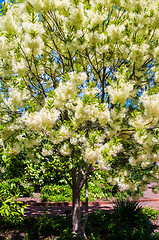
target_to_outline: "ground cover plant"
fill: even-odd
[[[86,229],[87,239],[100,240],[111,240],[109,239],[118,240],[138,239],[141,240],[159,240],[159,234],[152,229],[152,224],[149,220],[156,219],[159,213],[159,211],[149,208],[143,209],[138,202],[133,202],[129,200],[121,200],[117,200],[115,206],[114,211],[101,210],[94,212],[89,215],[89,220]],[[13,239],[21,240],[53,240],[62,239],[60,240],[69,239],[74,239],[72,232],[71,223],[71,216],[56,216],[48,217],[47,215],[43,215],[35,219],[30,217],[29,217],[20,222],[8,222],[6,218],[5,221],[1,219],[1,227],[1,236],[5,239],[10,236],[10,240],[12,235]]]
[[[92,169],[96,164],[108,174],[108,182],[114,185],[118,184],[119,188],[129,189],[138,192],[143,191],[145,184],[159,180],[158,164],[159,148],[158,140],[159,104],[158,84],[159,80],[159,46],[158,42],[159,32],[158,18],[159,14],[158,1],[146,0],[118,0],[55,0],[18,0],[16,1],[6,1],[2,4],[0,22],[0,142],[3,159],[7,159],[13,156],[23,154],[27,156],[31,167],[29,171],[34,179],[40,178],[39,182],[43,183],[47,165],[54,167],[71,188],[73,208],[72,221],[72,230],[75,236],[86,236],[85,232],[88,216],[87,207],[83,221],[81,221],[80,210],[80,198],[81,192],[85,185],[86,204],[88,207],[88,181]],[[142,174],[138,174],[141,170]]]

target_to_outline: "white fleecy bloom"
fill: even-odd
[[[133,88],[134,84],[131,82],[127,82],[122,79],[117,82],[113,82],[110,87],[109,85],[107,88],[108,93],[111,99],[111,102],[114,104],[119,103],[124,104],[126,100],[130,98],[131,94],[132,90],[133,92]]]
[[[14,13],[15,13],[13,8],[12,8],[8,10],[6,14],[6,15],[3,16],[3,18],[1,18],[1,31],[7,31],[9,33],[16,33],[17,31],[18,25],[16,21],[15,20]]]
[[[48,149],[44,148],[42,150],[42,155],[44,156],[48,156],[52,155],[53,152],[52,149]]]
[[[159,141],[158,137],[151,133],[146,131],[143,131],[141,134],[140,131],[136,132],[134,135],[134,139],[135,139],[137,143],[142,144],[144,147],[144,149],[149,150],[151,150],[154,146],[159,144]]]
[[[42,54],[42,52],[44,48],[44,43],[42,37],[39,35],[38,35],[34,38],[32,38],[29,34],[25,34],[25,40],[23,45],[23,49],[24,53],[27,53],[27,57],[28,56],[32,54],[37,57],[38,55]]]
[[[69,8],[69,14],[70,12],[69,20],[69,24],[72,26],[74,26],[78,28],[83,25],[82,24],[82,23],[84,19],[84,5],[81,3],[80,2],[78,8],[72,7]]]
[[[125,27],[126,26],[122,25],[115,26],[115,24],[109,24],[107,30],[109,36],[110,36],[113,41],[119,39],[121,37],[122,33],[125,29]]]
[[[150,118],[146,118],[146,117],[140,114],[139,114],[134,118],[136,119],[130,119],[129,121],[130,125],[134,126],[135,128],[139,129],[143,128],[143,129],[148,127],[148,126],[152,121],[152,116],[150,120]]]
[[[72,133],[69,128],[69,127],[62,125],[57,134],[57,138],[61,141],[63,141],[71,137],[72,137]]]
[[[110,142],[106,143],[102,146],[101,147],[102,152],[104,150],[107,154],[108,155],[113,157],[117,155],[118,153],[122,152],[123,148],[122,144],[121,143],[113,144],[111,142],[109,143]]]
[[[11,146],[7,146],[7,148],[3,151],[5,152],[9,153],[7,154],[15,155],[19,154],[21,152],[22,148],[20,144],[16,142],[16,144],[15,142],[11,148]]]
[[[59,1],[53,1],[55,5],[55,8],[59,10],[64,10],[69,8],[70,6],[71,1],[67,0],[63,0]],[[45,0],[46,2],[48,1],[46,0]]]
[[[88,75],[84,72],[77,73],[75,72],[70,72],[69,75],[69,77],[73,84],[76,84],[76,86],[81,85],[85,80],[86,82],[87,76]]]
[[[157,93],[158,94],[149,95],[145,92],[141,95],[140,100],[143,104],[145,108],[145,116],[153,116],[151,117],[158,119],[159,121],[159,94]]]
[[[23,105],[23,101],[28,100],[30,98],[30,94],[29,90],[26,89],[26,88],[22,90],[17,89],[19,88],[11,87],[9,91],[9,96],[8,101],[9,105],[13,105],[11,104],[18,106],[16,107],[21,107]]]
[[[74,99],[77,94],[77,87],[74,83],[74,77],[72,82],[72,80],[68,80],[66,83],[62,82],[60,82],[58,88],[55,89],[55,92],[56,96],[54,100],[54,105],[55,107],[61,109],[59,108],[63,109],[64,106],[68,100],[73,99]]]
[[[22,58],[19,60],[17,62],[15,58],[11,60],[13,61],[11,62],[13,71],[15,72],[13,73],[19,74],[17,75],[21,76],[26,73],[27,65],[27,61],[26,63],[25,59]]]
[[[74,137],[70,139],[70,142],[71,144],[76,146],[78,142],[78,138]]]
[[[101,91],[100,90],[98,87],[91,87],[84,85],[83,90],[82,88],[82,92],[84,96],[88,96],[92,98],[93,99],[96,95],[97,94]]]
[[[39,112],[35,112],[30,114],[27,112],[22,116],[21,120],[25,123],[27,127],[36,131],[43,129],[52,128],[53,126],[56,122],[60,114],[59,110],[53,109],[49,111],[48,109],[42,108]]]
[[[111,165],[108,163],[109,162],[105,160],[107,159],[103,157],[101,152],[99,149],[98,154],[98,158],[97,162],[100,169],[105,171],[109,171],[111,169]]]
[[[30,4],[33,6],[35,11],[38,12],[44,7],[44,4],[43,0],[29,0]]]
[[[71,154],[72,150],[69,145],[70,144],[66,144],[66,142],[60,149],[60,153],[64,156],[70,156]]]
[[[139,113],[138,114],[134,119],[130,119],[130,124],[131,124],[138,129],[143,128],[153,127],[153,126],[158,124],[159,118],[159,94],[148,95],[145,91],[141,96],[140,99],[141,103],[142,102],[145,109],[144,113],[143,114]]]
[[[122,124],[127,112],[126,108],[122,108],[119,110],[115,108],[113,108],[110,112],[110,119],[109,123],[111,127],[112,128],[108,128],[107,130],[107,134],[109,137],[110,138],[116,135],[117,135],[118,132],[119,134],[122,128]]]
[[[105,126],[110,120],[110,112],[108,106],[108,104],[107,103],[103,103],[102,107],[101,109],[97,107],[95,109],[95,114],[98,119],[101,126]]]
[[[58,3],[60,2],[64,2],[64,0],[62,1],[46,0],[29,0],[29,2],[33,7],[35,12],[40,13],[38,12],[44,11],[46,12],[49,11],[53,6],[54,8],[56,3],[56,8],[57,6],[56,2],[57,3],[58,1]],[[66,8],[67,10],[67,7]]]
[[[93,104],[93,103],[89,105],[90,104],[84,104],[84,102],[82,100],[78,99],[78,101],[76,101],[77,104],[75,108],[75,114],[73,120],[74,125],[78,124],[76,125],[82,124],[89,120],[90,121],[95,121],[97,119],[96,108],[96,104]]]
[[[159,69],[156,69],[155,74],[155,79],[158,83],[159,81]]]
[[[93,164],[97,163],[99,154],[96,148],[95,150],[94,150],[89,147],[86,147],[83,153],[82,152],[83,158],[84,160],[89,163]]]
[[[4,146],[3,140],[1,138],[0,141],[0,146]]]

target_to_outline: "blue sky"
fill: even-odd
[[[1,3],[5,0],[0,0],[0,4]]]

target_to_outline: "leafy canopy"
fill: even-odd
[[[113,183],[120,182],[120,187],[136,189],[139,182],[132,181],[132,170],[134,166],[144,169],[144,173],[140,179],[142,183],[158,180],[159,177],[157,163],[159,154],[158,142],[159,100],[158,88],[159,76],[159,45],[158,41],[159,33],[159,10],[158,1],[142,0],[101,0],[80,1],[66,0],[29,0],[12,3],[7,3],[2,8],[0,31],[0,59],[1,91],[0,98],[1,144],[4,154],[17,155],[23,150],[33,159],[45,158],[58,166],[67,166],[70,170],[75,167],[96,164],[102,169],[116,173],[110,176],[109,181]]]

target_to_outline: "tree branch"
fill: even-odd
[[[90,170],[92,166],[92,164],[88,165],[87,165],[84,176],[80,184],[79,189],[81,190],[86,181]]]

